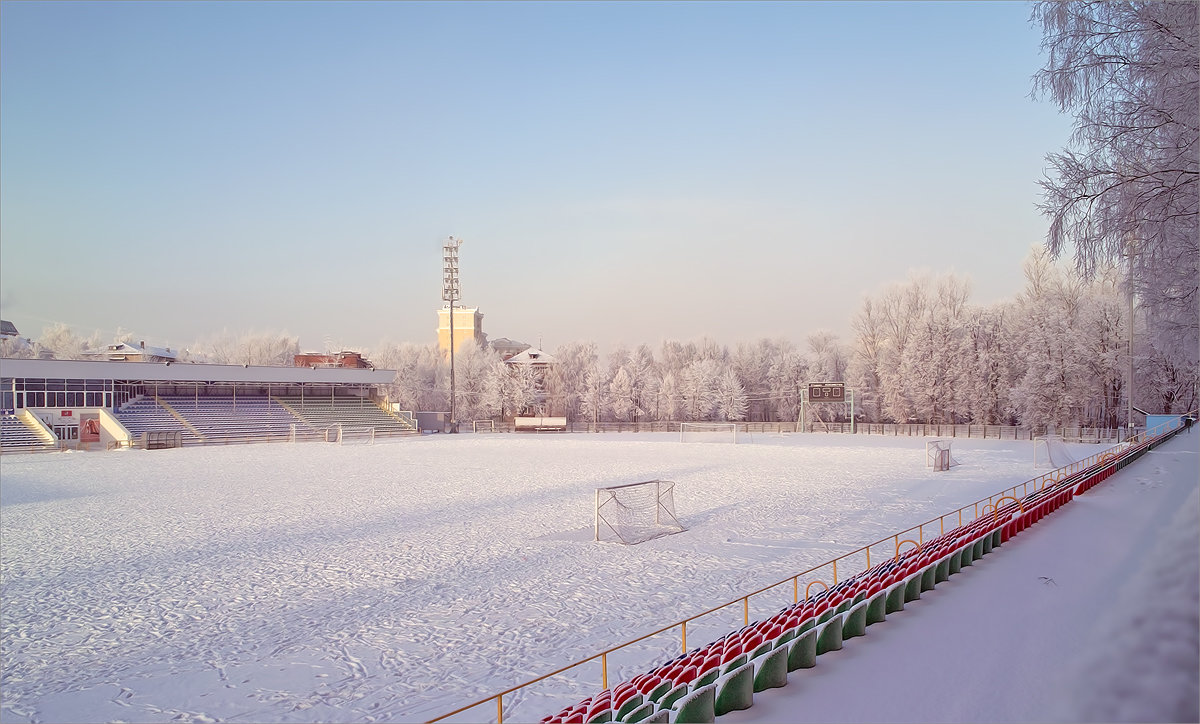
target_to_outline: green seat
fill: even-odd
[[[752,660],[756,663],[753,688],[756,693],[770,688],[784,687],[787,683],[788,664],[787,649],[777,648],[759,659]]]
[[[667,709],[672,707],[674,703],[684,696],[688,694],[689,687],[686,683],[682,683],[675,686],[668,692],[664,696],[658,703],[659,709]]]
[[[780,634],[780,636],[775,639],[775,648],[781,648],[794,639],[795,639],[799,632],[799,629],[791,629]]]
[[[927,566],[922,573],[921,588],[922,592],[933,590],[936,584],[937,564],[935,563]]]
[[[886,613],[891,614],[904,609],[905,599],[906,584],[902,581],[894,584],[887,589],[886,608]]]
[[[813,628],[799,634],[793,641],[788,649],[788,672],[803,668],[811,668],[816,665],[817,647],[817,629]]]
[[[774,641],[767,640],[758,645],[749,655],[749,659],[752,660],[757,658],[762,655],[771,651],[774,647]]]
[[[843,624],[842,618],[839,616],[823,624],[818,628],[817,643],[817,654],[818,656],[829,651],[839,650],[842,648],[843,636],[842,632]]]
[[[741,654],[720,667],[720,672],[722,676],[743,665],[748,662],[748,656],[745,654]]]
[[[940,583],[948,580],[950,573],[950,556],[945,556],[935,564],[936,573],[935,578],[935,583]]]
[[[754,682],[754,666],[750,663],[746,663],[720,678],[715,685],[716,689],[715,712],[718,717],[733,711],[750,708],[753,704]]]
[[[887,590],[881,590],[868,600],[867,621],[867,625],[871,625],[885,620],[887,611]]]
[[[674,707],[675,712],[674,721],[680,724],[689,723],[715,722],[715,701],[716,687],[714,683],[699,688],[677,701]]]
[[[674,684],[668,680],[663,680],[646,694],[646,699],[651,702],[660,702],[665,695],[672,690]]]
[[[869,601],[863,601],[853,606],[844,616],[843,630],[842,631],[843,640],[859,636],[863,636],[866,634],[867,622],[867,614],[869,605]]]
[[[643,697],[639,694],[635,694],[622,704],[618,709],[613,719],[622,720],[632,711],[643,705]]]
[[[904,580],[905,592],[904,597],[906,603],[917,600],[921,597],[923,573],[919,572],[910,575]]]
[[[721,672],[719,667],[715,666],[706,672],[705,672],[692,682],[691,687],[694,690],[706,685],[713,683],[719,678]]]
[[[645,720],[655,712],[655,703],[647,700],[618,718],[619,721],[629,724]]]

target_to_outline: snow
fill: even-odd
[[[434,435],[366,446],[306,444],[0,457],[0,713],[5,721],[423,721],[772,583],[1035,476],[1029,441],[953,440],[958,466],[945,473],[925,468],[924,438],[757,434],[737,445],[689,445],[666,434]],[[875,720],[989,721],[1114,718],[1197,708],[1197,436],[1181,436],[1142,459],[842,649],[823,656],[801,685],[760,694],[741,721]],[[633,546],[591,542],[594,489],[655,478],[676,481],[675,506],[688,531]],[[505,698],[506,720],[536,720],[601,689],[595,662]],[[609,658],[610,684],[624,680],[678,654],[678,631],[654,636]],[[743,623],[740,603],[688,625],[689,648],[705,643]],[[945,679],[900,685],[900,677],[920,674],[914,656],[942,661]],[[1157,683],[1152,703],[1132,697],[1126,661]],[[751,619],[763,618],[791,600],[790,585],[780,594],[752,598]],[[1020,673],[1030,660],[1054,662],[1053,676]],[[854,710],[869,699],[892,700],[886,711]],[[467,713],[470,720],[496,718],[492,703]],[[1086,692],[1102,675],[1109,682],[1088,696],[1062,697],[1064,691]],[[857,697],[865,682],[890,696]],[[1080,459],[1101,448],[1069,445]],[[895,700],[920,700],[905,711]]]

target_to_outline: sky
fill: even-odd
[[[799,343],[821,328],[852,341],[850,321],[863,299],[922,270],[967,276],[981,305],[1017,295],[1022,285],[1021,261],[1045,236],[1047,221],[1036,208],[1046,156],[1067,144],[1071,119],[1029,93],[1043,58],[1027,2],[831,3],[12,2],[0,7],[0,314],[30,338],[57,321],[80,334],[130,332],[152,344],[180,348],[220,334],[279,331],[298,336],[304,350],[434,342],[441,297],[441,244],[451,235],[461,239],[461,302],[484,313],[484,332],[553,349],[576,339],[611,346],[709,337],[728,345],[779,336]]]

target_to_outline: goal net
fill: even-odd
[[[931,440],[926,442],[926,467],[931,467],[938,471],[945,471],[952,467],[960,464],[953,456],[951,450],[951,440]]]
[[[1077,461],[1070,453],[1061,436],[1050,435],[1034,438],[1034,468],[1051,468],[1055,469],[1065,467]]]
[[[495,424],[494,420],[477,420],[472,422],[473,433],[495,432]]]
[[[673,481],[653,480],[644,482],[601,488],[596,489],[595,508],[595,541],[614,540],[627,545],[637,544],[661,536],[681,532],[686,529],[676,517],[673,502]]]
[[[355,427],[340,425],[333,431],[336,436],[336,441],[340,444],[373,444],[375,440],[375,427]]]
[[[697,442],[738,443],[738,438],[737,424],[733,423],[686,423],[680,423],[680,442]]]

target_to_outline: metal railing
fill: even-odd
[[[1149,431],[1138,433],[1122,444],[1109,448],[1066,466],[1045,473],[932,519],[911,527],[741,596],[602,651],[429,720],[437,722],[495,701],[497,724],[504,724],[504,697],[577,667],[600,662],[600,687],[608,690],[608,659],[611,654],[661,634],[678,629],[681,654],[688,651],[687,632],[688,624],[733,606],[741,605],[743,625],[750,625],[751,599],[790,585],[792,603],[800,602],[801,583],[804,582],[804,600],[808,599],[813,586],[819,584],[826,591],[839,583],[839,562],[844,574],[849,565],[852,577],[871,568],[873,551],[876,563],[898,558],[907,543],[921,548],[926,541],[997,511],[1005,499],[1017,501],[1094,468],[1098,470],[1117,462],[1127,453],[1144,451],[1146,444],[1168,432],[1172,434],[1176,431],[1164,425]],[[947,518],[953,524],[947,529]],[[859,558],[864,564],[858,567]]]

